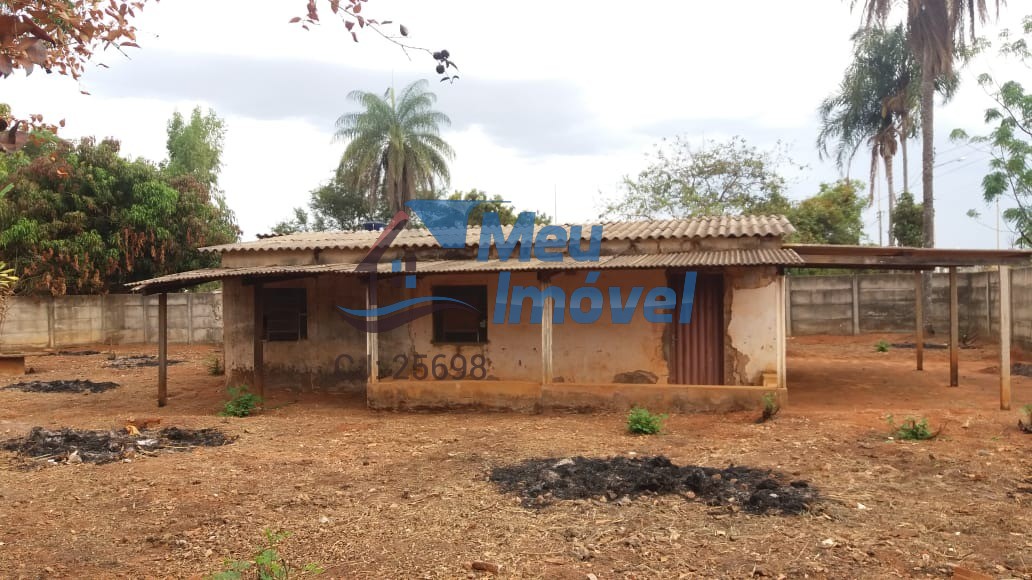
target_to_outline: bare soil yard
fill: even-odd
[[[271,391],[264,414],[239,420],[216,416],[224,399],[223,377],[208,376],[206,361],[215,348],[172,346],[170,355],[184,362],[170,368],[169,406],[156,408],[156,369],[107,367],[109,347],[95,347],[99,354],[29,357],[33,381],[84,380],[119,383],[117,390],[77,393],[27,392],[0,388],[0,441],[27,436],[33,428],[112,431],[125,428],[131,419],[154,430],[214,428],[237,440],[228,445],[192,447],[179,453],[134,454],[103,464],[38,461],[0,450],[0,578],[199,577],[220,570],[224,559],[249,557],[258,547],[264,527],[292,532],[279,549],[296,566],[318,561],[329,578],[731,578],[943,578],[975,571],[993,578],[1032,578],[1032,436],[1017,430],[1018,407],[1032,401],[1032,378],[1014,377],[1014,411],[998,411],[995,348],[961,350],[961,387],[947,388],[947,350],[926,351],[926,372],[913,371],[913,348],[875,352],[874,343],[913,340],[901,335],[793,338],[789,350],[789,406],[771,422],[756,424],[758,413],[672,415],[659,436],[636,437],[625,434],[622,414],[383,413],[366,410],[363,398]],[[699,473],[724,477],[730,465],[776,474],[775,484],[757,480],[756,489],[804,489],[817,497],[803,513],[753,513],[739,502],[704,502],[692,492],[664,493],[634,487],[625,495],[565,499],[553,493],[549,501],[524,507],[526,486],[505,492],[490,476],[525,461],[550,459],[528,472],[550,484],[561,460],[617,458],[624,469],[653,461],[656,455],[670,459],[663,469],[713,468]],[[941,436],[929,442],[890,441],[885,415],[926,417]],[[118,356],[154,354],[152,348],[115,347]],[[600,490],[588,473],[577,485]],[[1,387],[25,380],[3,379]]]

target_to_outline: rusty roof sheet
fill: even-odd
[[[588,239],[592,225],[603,225],[603,240],[646,240],[786,236],[796,231],[784,215],[765,216],[719,216],[664,220],[608,222],[580,225],[582,239]],[[206,247],[202,250],[216,252],[336,249],[357,250],[370,248],[382,231],[309,232],[271,237],[252,241]],[[439,247],[437,240],[426,229],[407,229],[399,233],[391,247],[428,248]],[[466,229],[466,246],[479,246],[480,226],[473,226]],[[507,236],[513,227],[504,225],[503,231]],[[569,233],[576,224],[561,226]],[[535,226],[535,233],[543,226]]]
[[[564,255],[562,261],[548,262],[535,259],[526,261],[510,260],[479,261],[470,259],[458,260],[424,261],[415,263],[415,273],[470,273],[512,271],[579,270],[597,269],[602,270],[777,265],[803,265],[803,259],[791,249],[772,248],[768,249],[743,249],[716,251],[696,251],[656,254],[601,256],[599,261],[576,261]],[[208,268],[164,276],[128,284],[135,291],[159,291],[186,287],[212,280],[246,277],[250,278],[304,276],[326,274],[363,275],[357,269],[358,263],[334,263],[313,265],[244,267],[234,268]],[[391,274],[391,263],[382,263],[378,265],[378,274]]]

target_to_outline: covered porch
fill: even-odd
[[[1014,266],[1026,266],[1032,263],[1032,251],[1018,250],[957,250],[953,249],[791,244],[785,246],[795,251],[803,258],[806,267],[866,270],[909,270],[914,272],[914,354],[913,363],[916,371],[924,371],[926,360],[924,307],[926,303],[924,273],[943,268],[949,273],[949,330],[948,349],[945,355],[948,366],[948,378],[943,382],[954,388],[960,386],[960,343],[957,269],[963,267],[996,268],[999,285],[999,343],[997,351],[998,395],[997,399],[1000,410],[1010,410],[1013,398],[1011,367],[1012,304],[1011,299],[1010,268]],[[853,321],[859,320],[859,313],[854,312]],[[829,372],[829,379],[838,374]],[[785,310],[792,307],[786,302]],[[854,309],[859,301],[854,299]],[[789,378],[794,376],[789,368]],[[807,376],[798,377],[806,381]]]

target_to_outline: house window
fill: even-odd
[[[437,286],[433,288],[433,296],[450,298],[471,305],[476,311],[463,307],[447,307],[433,311],[434,342],[453,343],[487,343],[488,294],[486,285],[476,286]]]
[[[264,339],[270,341],[294,341],[307,339],[307,294],[305,288],[265,288],[262,295],[263,307]]]

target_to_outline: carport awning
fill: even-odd
[[[967,267],[1004,265],[1009,266],[1032,266],[1032,250],[992,250],[896,247],[835,245],[786,244],[785,248],[793,250],[802,257],[807,267],[874,269],[895,269],[928,270],[940,267]]]
[[[544,261],[536,259],[521,261],[516,259],[481,261],[469,259],[424,261],[416,262],[414,273],[468,273],[514,271],[610,270],[627,269],[680,268],[704,268],[738,266],[805,266],[803,259],[791,249],[777,248],[762,248],[713,251],[696,251],[656,254],[601,256],[598,261],[576,261],[566,256],[560,261]],[[333,264],[260,266],[231,268],[207,268],[169,275],[128,284],[132,290],[149,294],[173,291],[210,281],[234,278],[283,278],[329,274],[352,275],[356,276],[367,275],[368,271],[359,271],[359,263],[331,263]],[[376,272],[382,275],[395,274],[390,263],[379,263]]]

